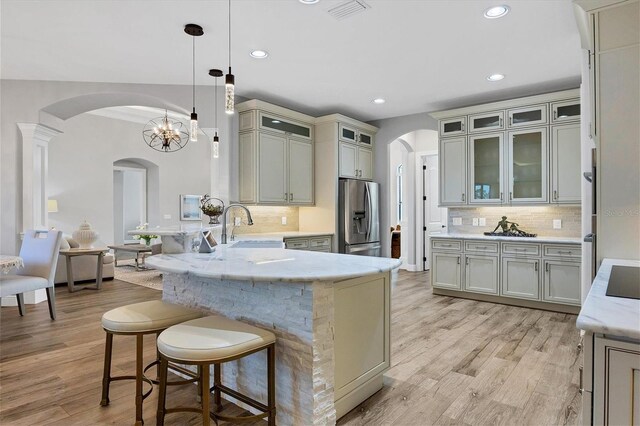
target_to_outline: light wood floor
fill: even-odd
[[[579,334],[575,327],[575,316],[432,295],[428,283],[428,273],[401,272],[392,298],[392,368],[385,374],[385,387],[339,421],[339,425],[519,424],[544,425],[577,423],[580,404],[578,385]],[[2,308],[0,312],[0,425],[65,425],[132,424],[134,416],[133,382],[112,383],[110,407],[99,407],[104,341],[100,320],[102,312],[124,304],[161,298],[161,292],[115,280],[107,282],[99,293],[91,290],[68,294],[65,287],[57,289],[58,321],[49,321],[46,303],[27,306],[27,316],[20,318],[16,308]],[[113,374],[130,374],[133,370],[134,339],[116,336],[114,345]],[[195,385],[170,388],[171,403],[185,405],[195,399]],[[167,425],[199,424],[198,416],[183,413],[167,415]],[[156,391],[145,401],[144,414],[147,424],[155,423]],[[154,355],[153,339],[147,338],[145,344],[145,356],[151,360]],[[237,413],[242,411],[229,404],[226,412]]]

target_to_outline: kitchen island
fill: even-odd
[[[163,299],[168,302],[194,307],[271,330],[277,337],[276,367],[277,423],[289,425],[334,424],[336,420],[383,387],[382,374],[390,367],[390,291],[400,260],[293,250],[240,248],[224,245],[211,254],[190,253],[158,255],[148,259],[148,264],[164,272]],[[259,400],[266,400],[266,356],[259,353],[224,365],[222,369],[223,383]]]

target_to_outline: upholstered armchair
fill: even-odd
[[[25,312],[23,293],[40,289],[46,289],[50,316],[52,320],[56,320],[54,279],[56,266],[58,258],[61,239],[61,232],[56,230],[42,231],[29,230],[24,233],[24,237],[19,256],[23,259],[24,267],[19,269],[15,275],[0,275],[0,298],[5,296],[16,295],[20,315],[24,316]]]

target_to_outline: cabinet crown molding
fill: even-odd
[[[338,122],[356,127],[360,129],[375,133],[380,129],[369,124],[363,122],[338,113],[335,113],[315,118],[315,124],[322,124],[330,122]]]
[[[283,107],[263,101],[256,99],[252,100],[246,101],[236,105],[236,109],[239,113],[251,110],[260,110],[284,116],[308,124],[313,125],[315,121],[315,117],[305,114]]]
[[[440,120],[452,117],[480,113],[526,106],[529,105],[552,102],[580,97],[580,90],[577,88],[567,90],[537,95],[481,104],[453,109],[439,111],[428,113],[434,118]]]

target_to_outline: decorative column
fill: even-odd
[[[48,172],[48,145],[50,140],[63,132],[43,125],[35,123],[17,123],[22,137],[22,233],[28,229],[48,229],[48,219],[47,204],[48,194],[47,190]],[[44,289],[24,294],[25,303],[32,304],[39,303],[46,300],[46,293]],[[7,300],[7,304],[15,304],[15,300]],[[3,307],[6,299],[11,298],[3,298]]]

